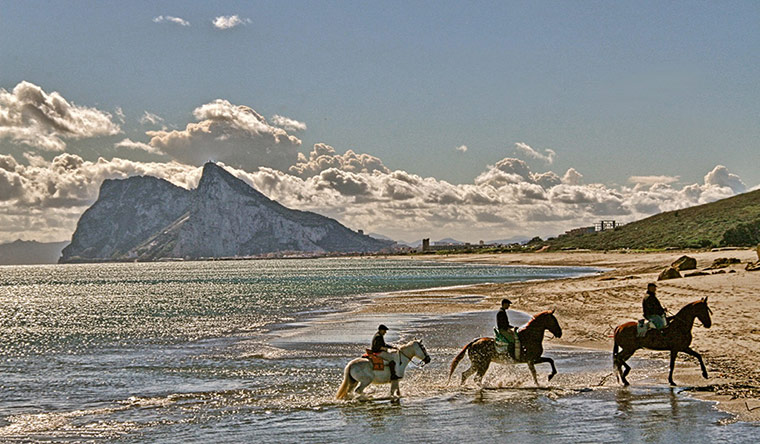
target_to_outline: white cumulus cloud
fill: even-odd
[[[117,148],[127,148],[133,150],[144,151],[150,153],[157,154],[161,154],[161,151],[155,147],[145,143],[141,142],[133,141],[128,138],[126,138],[121,141],[116,143],[114,146]]]
[[[212,23],[215,28],[222,30],[230,29],[240,25],[251,23],[251,20],[247,18],[241,18],[237,15],[231,15],[229,16],[219,16],[213,19]]]
[[[190,26],[190,22],[186,20],[179,17],[166,15],[167,16],[161,15],[153,18],[153,23],[171,23],[186,27]]]
[[[274,115],[271,120],[273,125],[284,129],[288,131],[303,131],[307,130],[306,124],[290,118],[278,115]]]
[[[343,155],[337,154],[334,148],[328,145],[321,143],[316,143],[308,159],[299,152],[297,163],[289,168],[288,171],[293,174],[300,177],[310,177],[332,168],[336,168],[343,171],[371,173],[375,171],[384,173],[388,173],[389,171],[379,158],[366,154],[357,154],[353,151],[349,150]]]
[[[157,115],[146,110],[143,114],[140,119],[140,123],[144,125],[150,124],[153,125],[157,125],[163,122],[164,120],[163,118]]]
[[[515,150],[519,153],[531,158],[541,160],[547,164],[552,164],[554,160],[556,154],[554,150],[548,149],[544,150],[545,154],[543,154],[534,149],[530,146],[526,144],[518,141],[515,145]]]
[[[739,176],[728,172],[728,169],[722,165],[718,165],[704,177],[705,184],[720,187],[728,187],[735,193],[742,193],[746,190],[746,186],[740,178]]]
[[[218,99],[194,109],[193,115],[200,121],[196,123],[188,123],[185,129],[171,131],[161,130],[145,132],[150,138],[150,145],[178,161],[195,165],[200,165],[210,160],[220,161],[249,170],[264,166],[285,170],[296,162],[301,140],[289,134],[283,129],[269,124],[266,119],[250,107],[234,105],[226,100]]]
[[[113,122],[111,114],[94,108],[76,105],[70,102],[57,92],[46,93],[40,86],[22,80],[11,92],[0,88],[0,139],[6,138],[17,144],[22,144],[48,151],[64,151],[67,145],[65,139],[80,139],[119,134],[120,126]]]
[[[462,153],[467,152],[468,148],[465,144],[458,146],[454,149]]]

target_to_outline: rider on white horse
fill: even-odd
[[[392,346],[385,344],[384,336],[389,328],[382,324],[378,326],[378,330],[373,337],[371,345],[371,352],[376,355],[380,356],[386,362],[389,367],[391,380],[398,380],[399,378],[396,373],[396,362],[398,358],[398,351],[397,347]],[[396,350],[396,353],[390,353],[390,350]]]

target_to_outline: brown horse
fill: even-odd
[[[638,349],[643,348],[654,350],[670,350],[670,370],[668,379],[671,386],[675,386],[673,379],[673,374],[677,353],[683,352],[697,358],[701,367],[703,377],[708,378],[707,371],[700,354],[690,348],[692,337],[691,332],[695,318],[699,319],[706,328],[711,328],[711,311],[707,304],[707,297],[700,300],[687,304],[674,316],[668,318],[668,325],[662,332],[653,330],[648,331],[645,337],[637,337],[637,322],[629,322],[619,325],[614,331],[613,365],[625,386],[629,385],[626,378],[631,368],[625,363]]]
[[[518,362],[506,354],[497,352],[494,339],[489,337],[478,338],[467,344],[451,363],[450,368],[449,381],[459,362],[467,352],[471,362],[471,366],[461,374],[461,384],[475,372],[480,383],[492,361],[504,364],[527,363],[537,387],[539,385],[534,364],[548,362],[552,368],[552,373],[547,377],[550,381],[557,372],[554,362],[551,358],[542,357],[543,349],[542,343],[545,331],[549,330],[555,337],[562,337],[562,330],[554,314],[554,310],[541,312],[534,316],[529,323],[518,332],[521,348],[520,358]]]

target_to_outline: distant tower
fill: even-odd
[[[422,241],[422,251],[429,251],[430,249],[430,239],[428,238],[423,238]]]

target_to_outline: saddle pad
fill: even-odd
[[[637,337],[644,337],[649,329],[649,322],[643,319],[642,319],[638,321],[637,326]]]
[[[373,371],[380,371],[384,370],[384,363],[383,359],[379,356],[372,353],[369,350],[361,357],[369,359],[373,366]]]

